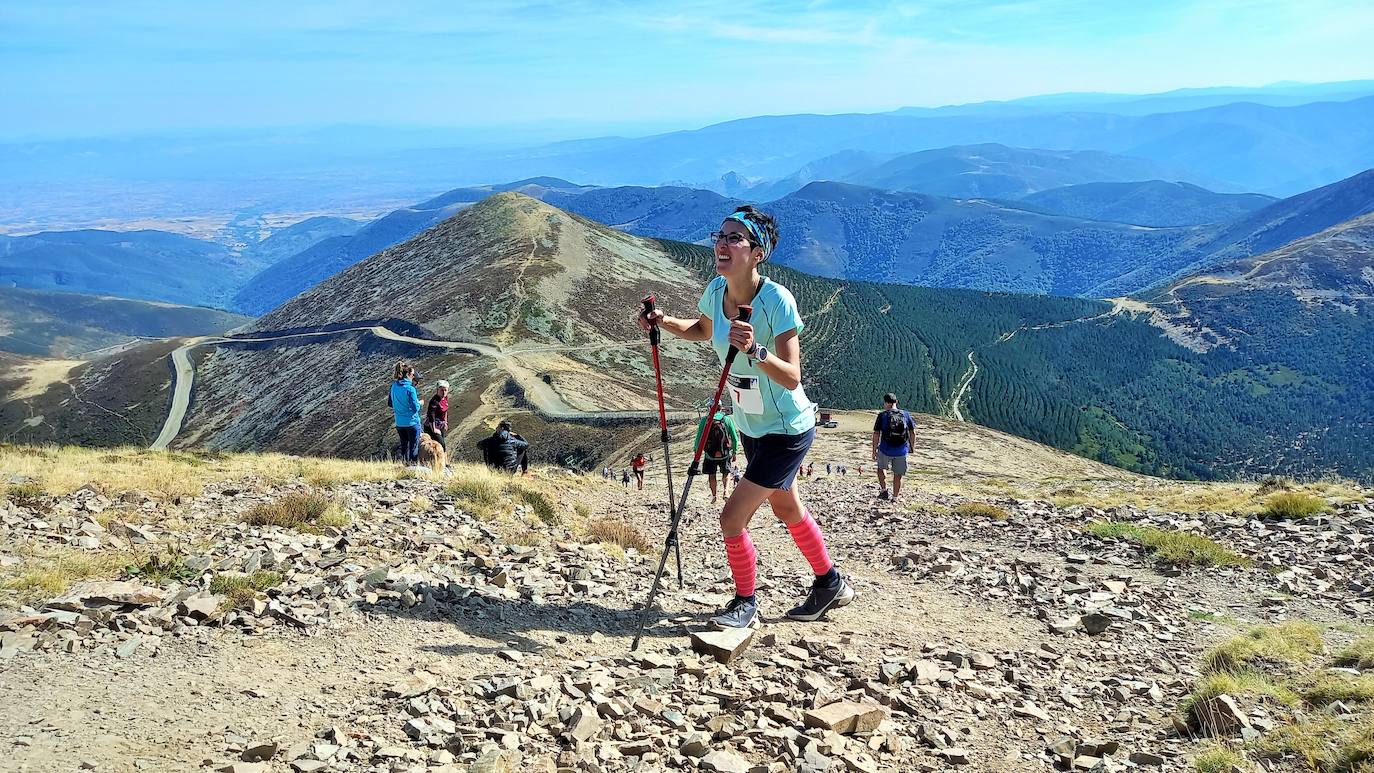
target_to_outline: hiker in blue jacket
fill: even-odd
[[[412,380],[415,375],[415,367],[402,359],[394,365],[394,379],[389,392],[388,402],[393,411],[397,433],[400,439],[400,444],[402,460],[407,464],[415,464],[418,460],[422,405]]]

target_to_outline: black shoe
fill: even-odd
[[[790,619],[801,621],[810,622],[820,619],[832,608],[842,607],[852,602],[856,594],[850,585],[842,577],[837,585],[827,586],[820,577],[815,581],[805,602],[789,611],[786,616]]]
[[[758,604],[754,597],[746,598],[737,596],[730,601],[722,612],[711,618],[710,623],[722,628],[741,628],[754,627],[758,621]]]
[[[889,493],[887,489],[881,489],[878,495],[878,499],[883,500],[887,500],[889,497]]]

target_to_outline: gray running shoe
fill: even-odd
[[[736,597],[730,601],[722,612],[709,620],[712,624],[722,628],[739,628],[754,627],[758,621],[758,604],[756,599]]]
[[[803,604],[790,610],[786,616],[790,619],[807,622],[811,622],[822,618],[828,610],[844,606],[852,602],[856,594],[852,587],[842,577],[838,585],[831,587],[820,585],[820,580],[814,581],[807,599]]]

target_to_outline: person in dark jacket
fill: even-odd
[[[395,364],[393,373],[394,379],[389,392],[388,401],[393,411],[396,429],[400,442],[402,460],[407,464],[414,464],[418,461],[419,445],[421,403],[412,381],[415,371],[414,365],[402,360]]]
[[[489,466],[513,473],[523,468],[527,471],[528,465],[526,453],[529,446],[528,442],[513,432],[509,423],[502,421],[492,435],[478,442],[478,447],[482,452],[485,463]]]
[[[446,447],[444,436],[448,428],[448,397],[449,385],[447,381],[441,379],[437,384],[435,393],[428,402],[424,425],[424,432],[431,437],[442,446]]]

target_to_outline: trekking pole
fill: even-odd
[[[648,598],[641,610],[637,632],[632,642],[631,651],[636,650],[643,635],[645,623],[645,615],[651,607],[659,589],[662,575],[667,561],[669,551],[678,545],[678,526],[685,507],[689,491],[693,480],[699,473],[699,462],[703,453],[708,434],[704,431],[697,443],[680,498],[676,507],[672,509],[669,533],[655,575]],[[737,347],[731,346],[727,353],[724,364],[707,416],[714,418],[732,365],[738,353]],[[738,319],[742,322],[748,322],[752,311],[751,306],[741,305],[738,311]]]
[[[665,401],[659,351],[661,332],[657,324],[650,321],[649,338],[656,381],[657,402],[667,481],[668,501],[671,519],[675,499],[672,469],[670,458],[670,436],[666,416]],[[679,587],[683,587],[683,579],[679,544],[674,530],[669,533],[669,542],[675,553]],[[649,294],[642,299],[643,313],[646,319],[655,311],[655,295]]]

